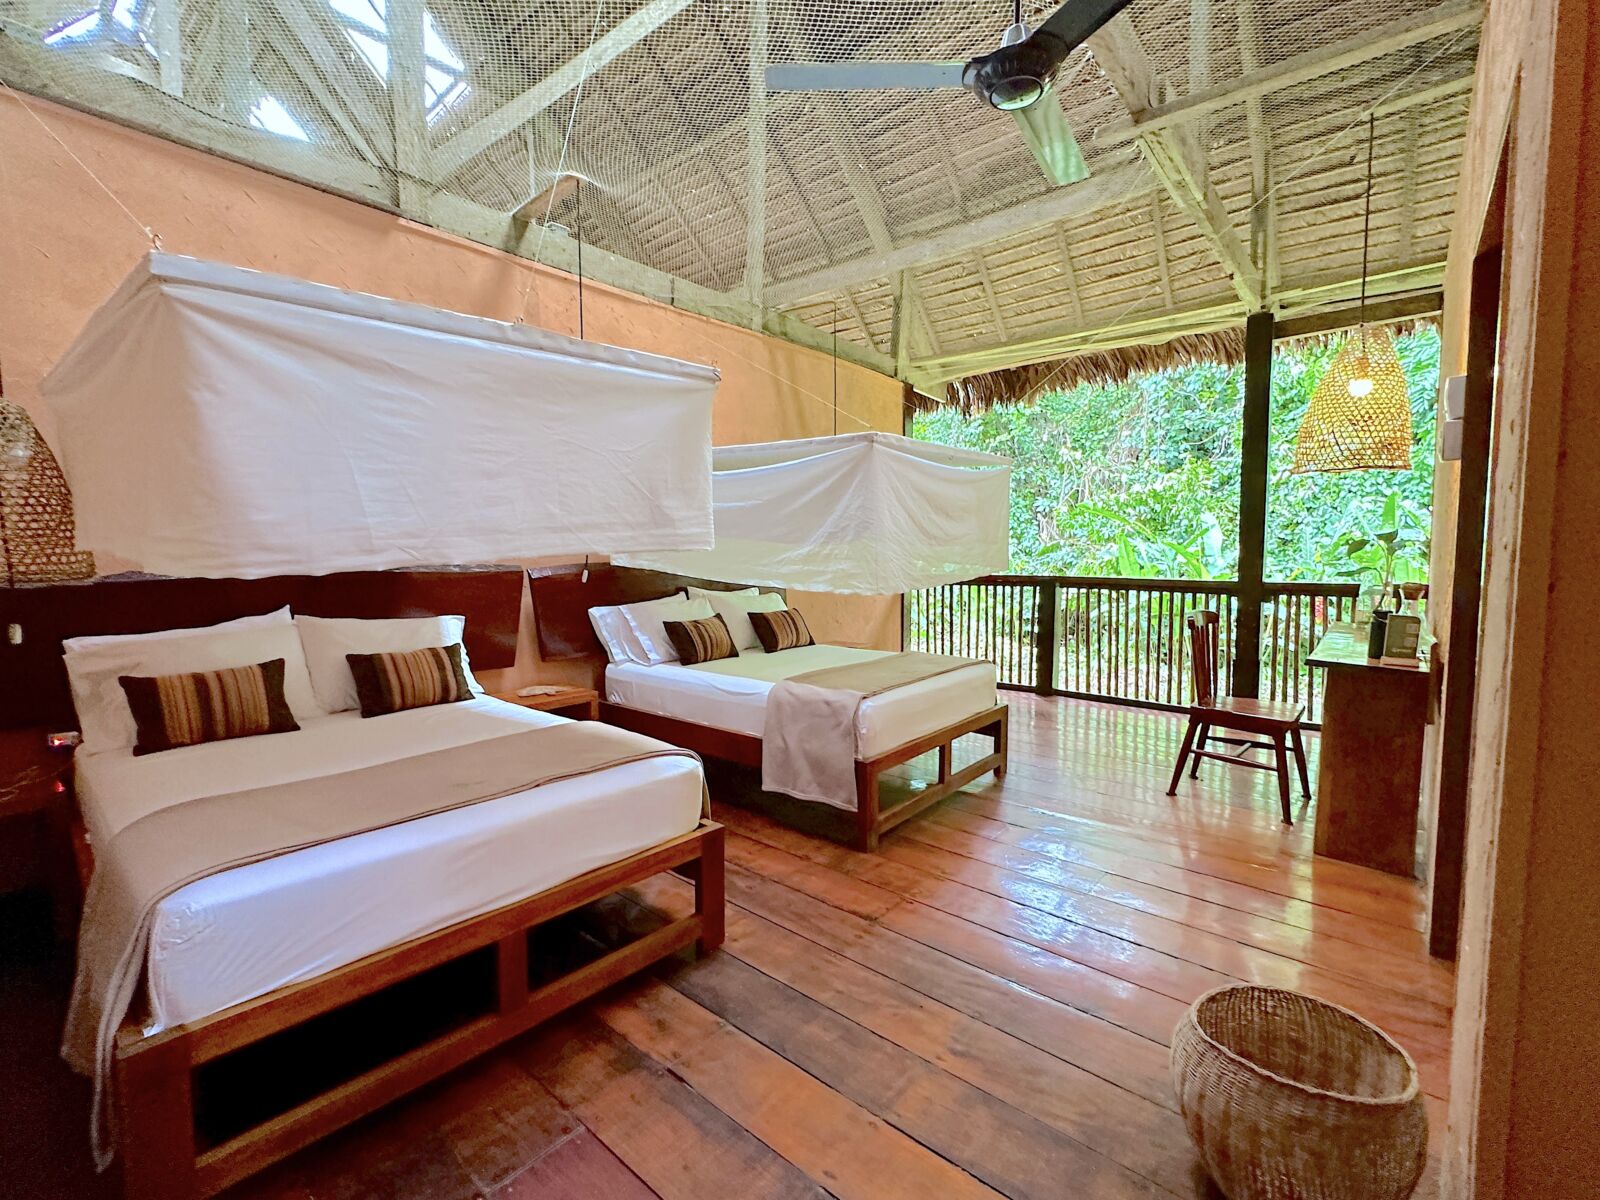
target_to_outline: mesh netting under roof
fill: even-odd
[[[1070,56],[1055,87],[1092,172],[1088,181],[1055,188],[1042,175],[1010,120],[964,92],[768,93],[761,85],[761,45],[770,63],[910,59],[960,60],[993,48],[1011,13],[1001,0],[425,0],[78,0],[0,0],[0,79],[392,209],[410,218],[570,268],[580,230],[589,271],[657,297],[822,344],[835,327],[852,356],[921,382],[1235,324],[1258,301],[1296,312],[1349,299],[1359,276],[1367,110],[1379,110],[1371,253],[1378,294],[1438,284],[1477,45],[1476,11],[1463,0],[1136,0],[1105,35]],[[548,206],[523,207],[567,172],[588,181]],[[1118,130],[1151,112],[1166,123],[1135,139]],[[1054,6],[1029,0],[1023,12],[1035,24]]]

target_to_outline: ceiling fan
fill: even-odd
[[[1014,0],[1014,23],[1004,32],[999,49],[966,62],[859,62],[768,65],[765,80],[770,91],[932,90],[961,87],[971,90],[995,108],[1011,113],[1045,175],[1056,185],[1074,183],[1088,176],[1082,153],[1051,87],[1053,78],[1068,55],[1131,2],[1127,0],[1068,0],[1036,30],[1030,30],[1021,17],[1021,0]]]

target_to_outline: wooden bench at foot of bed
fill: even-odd
[[[856,761],[855,845],[862,850],[875,851],[881,836],[991,770],[998,778],[1004,776],[1008,760],[1008,707],[999,704],[870,759]],[[721,760],[756,769],[761,768],[763,739],[604,701],[600,705],[600,720],[698,752],[702,757]],[[882,808],[882,774],[936,749],[938,753],[938,777],[906,800],[886,809]],[[968,733],[992,738],[993,751],[958,769],[953,768],[953,743]]]
[[[302,983],[294,984],[186,1025],[145,1037],[132,1022],[119,1031],[115,1055],[115,1080],[121,1117],[120,1147],[127,1200],[190,1200],[211,1195],[423,1085],[611,985],[693,943],[704,954],[724,940],[724,831],[714,822],[703,820],[695,830],[626,859],[600,868],[522,901],[372,955]],[[274,1037],[294,1035],[345,1012],[387,998],[402,1023],[423,1031],[415,1044],[212,1144],[201,1137],[197,1120],[204,1072],[232,1055],[262,1053],[271,1060]],[[530,937],[537,927],[668,869],[695,880],[695,912],[554,977],[530,978]],[[482,965],[479,1007],[443,1020],[393,992],[459,965]],[[439,992],[459,1004],[460,990],[445,976]],[[308,1072],[321,1064],[305,1061]]]

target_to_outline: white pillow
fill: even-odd
[[[762,593],[758,587],[732,592],[692,588],[688,590],[692,597],[706,600],[717,614],[722,616],[737,650],[741,652],[760,648],[760,642],[748,614],[752,612],[767,612],[782,611],[788,604],[782,595],[775,593]]]
[[[236,619],[209,627],[165,630],[139,635],[107,635],[67,639],[63,644],[64,660],[86,750],[97,752],[134,746],[137,729],[118,678],[122,675],[157,676],[247,666],[279,658],[285,659],[284,696],[298,723],[324,715],[315,698],[302,649],[288,607],[272,613]]]
[[[461,644],[461,666],[472,693],[479,696],[485,693],[473,675],[464,643],[465,617],[458,615],[371,619],[345,618],[324,618],[298,614],[293,619],[303,646],[316,701],[330,713],[358,709],[360,701],[346,655],[405,651]]]
[[[710,604],[703,600],[692,600],[680,594],[660,599],[619,606],[645,655],[647,664],[652,665],[679,661],[679,656],[666,634],[664,626],[665,621],[684,621],[709,619],[716,614]]]
[[[596,634],[606,651],[610,662],[615,663],[631,662],[649,666],[649,659],[619,606],[598,606],[589,610],[589,619]]]

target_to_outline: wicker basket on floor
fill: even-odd
[[[1403,1200],[1414,1191],[1426,1161],[1427,1119],[1414,1064],[1404,1050],[1374,1026],[1342,1008],[1290,991],[1249,984],[1219,988],[1198,999],[1176,1028],[1172,1048],[1172,1076],[1186,1125],[1210,1174],[1230,1200]]]

